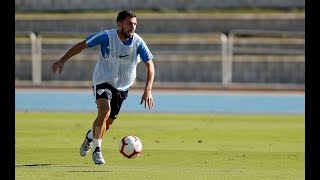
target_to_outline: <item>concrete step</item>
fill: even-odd
[[[241,13],[219,14],[194,14],[183,13],[179,14],[168,14],[138,15],[138,24],[137,33],[196,33],[219,32],[227,34],[234,29],[274,30],[293,31],[305,31],[305,15],[302,13],[283,13],[261,14],[245,14]],[[15,27],[16,31],[52,32],[59,32],[90,33],[107,29],[116,28],[115,16],[110,16],[103,14],[80,14],[76,16],[65,14],[36,15],[38,16],[31,15],[17,14],[15,17]]]

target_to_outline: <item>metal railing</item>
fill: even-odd
[[[28,37],[30,40],[31,48],[31,52],[32,70],[32,80],[33,84],[41,84],[41,61],[42,63],[41,56],[41,42],[40,40],[34,32],[28,31],[24,31],[22,32],[15,32],[16,39],[16,43],[19,42],[19,38]]]
[[[266,31],[262,30],[250,30],[236,29],[231,31],[230,31],[228,35],[228,49],[226,65],[227,68],[225,76],[226,80],[226,84],[232,83],[233,61],[233,59],[235,55],[235,40],[238,39],[242,38],[242,39],[251,37],[258,38],[281,38],[285,39],[292,38],[302,38],[303,40],[303,47],[304,45],[305,32],[285,31],[274,31],[270,30]],[[304,49],[287,49],[289,48],[281,49],[274,49],[259,47],[257,48],[236,48],[238,49],[237,53],[248,54],[281,54],[290,55],[303,54],[304,56]],[[255,41],[257,44],[261,44],[264,42],[260,39],[259,39]]]
[[[305,35],[304,32],[273,31],[250,30],[231,30],[227,37],[224,33],[217,32],[209,33],[218,38],[220,42],[221,70],[221,82],[222,86],[228,86],[232,83],[233,69],[233,60],[235,53],[260,54],[258,53],[269,54],[304,54],[304,49],[298,49],[294,50],[286,49],[270,49],[258,47],[240,47],[235,47],[235,41],[241,38],[246,38],[250,37],[259,38],[263,37],[266,38],[304,38]],[[81,38],[85,37],[86,33],[53,33],[43,32],[39,33],[29,32],[16,32],[16,39],[22,36],[28,36],[30,40],[32,51],[31,50],[32,66],[32,83],[35,85],[39,85],[42,81],[41,70],[43,50],[43,38],[50,38],[57,37],[68,38],[72,39]],[[259,40],[254,43],[260,44]],[[16,40],[16,44],[20,42]],[[179,37],[179,34],[174,35]]]

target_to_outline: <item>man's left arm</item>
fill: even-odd
[[[147,70],[146,75],[146,83],[143,95],[142,96],[140,104],[144,103],[145,109],[148,106],[149,109],[152,109],[154,105],[154,103],[152,93],[152,89],[155,72],[153,61],[154,60],[150,60],[143,63],[145,64]]]

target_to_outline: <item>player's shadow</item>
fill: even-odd
[[[15,165],[15,167],[31,167],[44,166],[50,166],[53,164],[22,164],[20,165]]]
[[[86,166],[80,165],[82,166],[78,165],[79,166],[71,165],[67,165],[51,164],[21,164],[19,165],[15,165],[15,167],[39,167],[43,166],[58,167],[89,167],[91,166]],[[96,173],[106,172],[110,172],[112,171],[102,170],[70,170],[66,172],[80,172],[89,173],[87,172],[93,173],[98,172]]]
[[[100,170],[90,170],[92,171],[88,170],[73,170],[71,171],[66,171],[69,172],[75,172],[79,173],[77,172],[90,173],[97,173],[106,172],[110,172],[112,171]]]

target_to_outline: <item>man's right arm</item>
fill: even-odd
[[[88,45],[87,47],[86,40],[83,41],[75,45],[70,49],[69,49],[66,53],[61,59],[57,61],[52,64],[52,70],[55,75],[55,73],[59,68],[59,74],[61,74],[63,67],[64,63],[73,56],[80,53],[83,49],[90,47]]]

